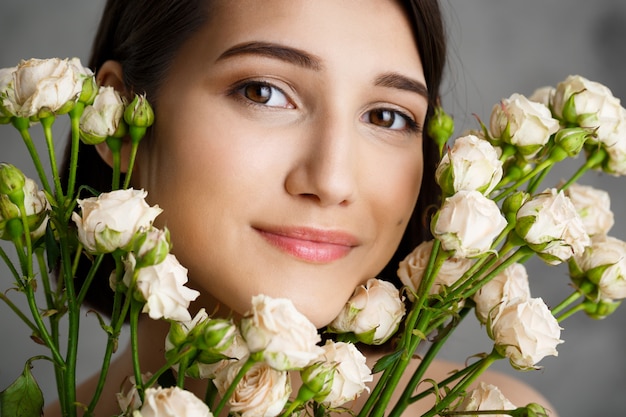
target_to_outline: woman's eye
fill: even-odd
[[[271,107],[290,108],[294,108],[294,106],[280,89],[270,84],[261,82],[249,82],[237,89],[237,92],[247,99],[257,104]]]
[[[363,116],[364,121],[386,129],[402,131],[413,131],[417,129],[417,124],[409,117],[396,110],[388,109],[377,109],[366,112]]]

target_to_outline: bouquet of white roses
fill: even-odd
[[[309,414],[319,416],[347,411],[364,416],[399,415],[411,404],[428,396],[436,399],[426,416],[494,413],[514,415],[548,415],[540,404],[513,405],[493,386],[482,384],[472,391],[469,387],[494,361],[505,358],[517,369],[534,369],[544,356],[557,355],[562,320],[580,310],[598,319],[612,313],[626,295],[626,243],[607,235],[613,222],[607,193],[574,182],[589,169],[601,169],[613,175],[626,174],[626,111],[606,87],[575,75],[553,88],[542,89],[530,98],[515,94],[495,106],[488,125],[460,137],[448,148],[446,144],[453,130],[451,119],[439,108],[429,127],[429,134],[440,143],[441,161],[435,175],[444,197],[430,224],[434,239],[418,246],[397,268],[403,289],[374,278],[357,288],[339,316],[325,329],[336,336],[322,344],[318,330],[287,300],[258,295],[252,299],[252,309],[239,323],[209,316],[203,308],[193,319],[187,309],[199,292],[186,287],[187,271],[170,252],[169,232],[151,224],[162,210],[145,202],[146,191],[128,188],[137,146],[155,117],[143,95],[127,104],[112,88],[96,86],[93,74],[75,59],[24,60],[17,67],[0,70],[0,121],[18,128],[37,170],[42,189],[12,164],[0,164],[0,238],[13,242],[18,261],[16,266],[0,247],[0,254],[13,274],[13,285],[27,298],[29,311],[25,314],[5,295],[0,296],[48,349],[55,371],[60,404],[65,416],[76,416],[76,369],[81,305],[104,256],[113,256],[117,266],[110,279],[113,308],[111,318],[99,320],[108,337],[100,379],[90,404],[84,404],[85,416],[94,414],[123,323],[129,318],[132,352],[138,352],[137,330],[139,314],[170,322],[162,369],[144,371],[135,353],[131,387],[119,393],[120,416],[208,416],[226,411],[246,417]],[[473,310],[493,341],[493,350],[444,379],[422,386],[427,370],[454,329]],[[574,291],[552,309],[531,293],[523,263],[536,254],[549,265],[568,263]],[[78,146],[80,140],[88,144],[107,143],[114,156],[112,192],[102,193],[74,183]],[[44,400],[27,364],[22,375],[0,394],[0,415],[40,416]],[[51,130],[56,118],[66,114],[70,116],[72,154],[67,185],[60,182]],[[572,179],[550,188],[540,188],[545,175],[557,162],[584,154],[584,162]],[[37,122],[44,128],[53,183],[49,182],[28,130]],[[355,343],[382,345],[394,337],[391,351],[370,370]],[[184,389],[187,377],[211,379],[204,401]],[[416,349],[426,345],[426,352],[406,386],[397,387]],[[75,284],[77,259],[86,252],[93,264],[80,289]],[[372,372],[381,374],[361,410],[350,410],[351,403],[373,379]],[[120,144],[124,136],[130,137],[132,152],[128,167],[121,167]],[[67,351],[62,354],[61,320],[68,320]],[[291,378],[296,372],[303,384],[292,393]],[[35,290],[43,290],[46,306],[37,305]],[[390,403],[393,392],[402,392],[395,405]],[[56,286],[47,272],[56,269]],[[122,185],[120,171],[129,172]]]

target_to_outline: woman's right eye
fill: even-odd
[[[255,104],[271,107],[284,108],[296,108],[293,104],[282,90],[271,84],[264,82],[246,82],[246,83],[236,88],[235,92]]]

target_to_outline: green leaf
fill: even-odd
[[[382,357],[377,361],[372,370],[372,373],[377,373],[382,371],[386,369],[396,362],[400,358],[404,352],[404,350],[400,350],[396,351]]]
[[[30,359],[25,365],[23,373],[8,387],[0,393],[0,417],[41,417],[43,414],[43,408],[44,402],[43,395],[30,370]]]

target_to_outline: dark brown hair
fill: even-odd
[[[210,0],[107,0],[93,45],[88,65],[95,72],[109,59],[120,62],[123,72],[123,81],[128,91],[146,94],[153,106],[157,107],[159,88],[175,55],[186,40],[208,21]],[[427,123],[433,113],[433,105],[437,102],[446,58],[446,43],[441,12],[437,0],[401,0],[402,4],[410,20],[422,63],[429,96],[429,107],[426,118]],[[434,142],[425,135],[423,143],[424,167],[424,176],[420,194],[415,209],[396,253],[381,273],[379,277],[398,283],[396,272],[398,263],[419,243],[430,237],[429,224],[427,214],[440,197],[439,189],[435,182],[434,174],[438,158],[438,151]],[[99,157],[94,147],[80,144],[77,184],[86,185],[102,192],[111,191],[111,168]],[[94,280],[86,298],[88,303],[105,314],[110,310],[111,292],[108,286],[108,275],[113,268],[112,264],[105,262],[101,267],[99,277]],[[78,286],[90,261],[85,258],[77,273]],[[69,148],[65,153],[63,173],[67,175]]]

